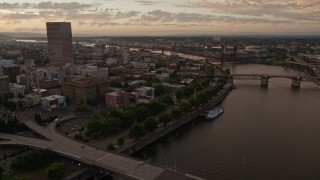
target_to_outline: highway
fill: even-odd
[[[31,121],[26,121],[25,124],[30,128],[41,135],[49,139],[49,141],[8,134],[0,133],[0,138],[9,140],[7,141],[0,141],[0,145],[13,145],[28,146],[40,149],[49,149],[59,154],[79,161],[87,164],[97,166],[124,176],[133,178],[134,179],[180,179],[201,179],[187,174],[183,174],[142,162],[138,160],[112,153],[89,146],[78,142],[68,138],[56,132],[55,123],[52,123],[45,127],[40,126]]]

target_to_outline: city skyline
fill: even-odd
[[[268,35],[285,34],[297,34],[314,35],[319,33],[320,25],[318,22],[320,18],[319,10],[320,6],[319,0],[286,0],[279,2],[275,0],[264,1],[258,0],[244,0],[240,1],[234,0],[183,0],[176,2],[165,0],[102,0],[96,1],[92,0],[66,1],[59,0],[51,1],[13,0],[11,1],[0,1],[0,23],[1,25],[0,32],[28,32],[45,34],[46,31],[45,22],[50,21],[65,21],[72,22],[74,34],[101,35],[201,35],[211,35],[209,34],[221,35],[264,34]]]

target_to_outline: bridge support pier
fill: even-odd
[[[292,88],[297,89],[299,89],[301,84],[301,78],[297,77],[297,78],[292,79]]]
[[[263,77],[261,77],[261,87],[268,87],[269,78],[265,76]]]

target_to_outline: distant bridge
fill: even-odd
[[[268,87],[269,81],[269,79],[274,78],[283,78],[292,79],[292,87],[295,88],[299,88],[301,84],[301,82],[313,82],[317,84],[318,85],[320,85],[320,77],[316,77],[305,75],[277,75],[259,74],[233,74],[225,75],[219,74],[221,75],[214,75],[214,77],[221,77],[228,76],[229,80],[230,78],[231,83],[233,83],[233,80],[260,80],[261,82],[261,86],[264,87]]]

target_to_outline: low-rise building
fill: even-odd
[[[136,90],[134,91],[138,93],[140,97],[142,96],[152,98],[150,99],[154,99],[155,93],[154,95],[155,89],[153,87],[149,87],[143,86],[141,87],[136,89]]]
[[[27,86],[28,82],[27,84],[27,78],[25,74],[21,74],[17,76],[16,75],[16,79],[18,84]]]
[[[39,81],[39,88],[44,89],[51,89],[56,88],[60,86],[59,81],[58,79],[42,79],[40,80]]]
[[[10,83],[9,86],[9,90],[14,96],[15,97],[20,97],[18,98],[24,97],[26,88],[26,86],[21,85],[14,83]]]
[[[26,93],[25,98],[28,102],[30,105],[36,105],[40,104],[40,103],[42,96],[38,94],[27,94]]]
[[[82,75],[86,77],[91,77],[100,78],[107,77],[109,76],[109,72],[108,68],[99,68],[95,66],[96,67],[87,67],[86,69],[82,70]]]
[[[115,91],[117,92],[106,93],[105,98],[107,107],[120,108],[126,106],[130,104],[129,97],[129,93],[122,91]]]
[[[45,97],[49,96],[49,94],[48,90],[42,89],[33,89],[33,93],[36,94],[43,96],[41,97]]]
[[[188,85],[192,83],[193,81],[193,79],[189,78],[185,78],[183,79],[182,79],[180,83],[186,85]]]
[[[167,83],[163,83],[161,84],[165,87],[166,91],[166,92],[171,93],[173,93],[177,90],[181,88],[185,87],[185,85],[179,84],[173,84]]]
[[[63,96],[56,95],[52,95],[52,96],[45,97],[41,99],[40,104],[41,102],[41,107],[42,109],[51,111],[52,110],[66,108],[66,98]]]

